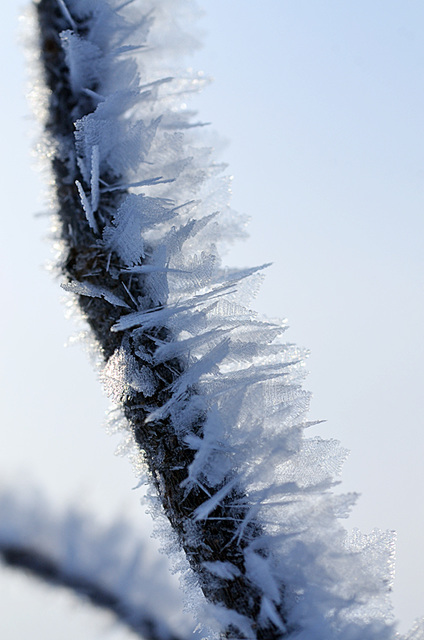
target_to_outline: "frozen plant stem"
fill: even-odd
[[[336,441],[306,435],[309,394],[302,389],[304,352],[279,340],[286,325],[262,319],[245,305],[256,286],[256,269],[232,270],[221,268],[217,247],[241,231],[228,210],[224,181],[185,108],[186,94],[198,89],[199,77],[175,71],[172,64],[190,39],[178,26],[191,0],[141,0],[119,5],[109,0],[41,0],[36,4],[42,74],[48,90],[45,128],[55,192],[56,228],[62,251],[57,268],[65,279],[62,287],[72,292],[97,344],[103,363],[101,376],[110,395],[120,405],[131,440],[150,477],[159,503],[188,562],[187,593],[199,605],[199,586],[208,603],[197,617],[208,626],[214,615],[221,637],[255,640],[400,640],[391,622],[388,594],[391,582],[392,533],[348,534],[338,520],[347,516],[356,496],[333,495],[334,477],[339,473],[346,453]]]
[[[124,519],[120,518],[106,525],[97,523],[96,519],[76,508],[66,508],[63,512],[53,511],[38,492],[33,491],[27,495],[3,489],[0,493],[0,565],[25,574],[32,578],[47,585],[46,591],[55,591],[59,588],[65,589],[86,603],[110,613],[116,620],[146,640],[179,640],[193,635],[193,621],[179,614],[180,600],[173,585],[162,571],[163,567],[158,557],[152,562],[150,545],[139,531],[134,531]]]
[[[141,610],[135,611],[118,595],[87,577],[66,569],[58,563],[57,559],[25,545],[9,543],[0,543],[0,558],[3,564],[13,569],[23,571],[40,580],[52,586],[66,588],[84,600],[88,601],[94,606],[108,611],[116,616],[122,624],[145,640],[182,640],[167,629],[164,621],[154,619],[150,613]]]
[[[37,7],[39,25],[41,58],[46,85],[51,90],[45,129],[54,150],[51,161],[55,184],[59,234],[63,247],[60,268],[67,280],[68,288],[77,294],[79,306],[93,333],[106,363],[119,359],[119,365],[131,388],[121,394],[122,409],[146,464],[162,505],[206,597],[211,602],[234,613],[225,619],[223,636],[246,639],[253,632],[258,639],[267,640],[285,637],[287,625],[282,582],[272,605],[273,616],[263,614],[263,592],[247,575],[245,550],[257,540],[254,555],[265,560],[269,556],[262,527],[249,513],[252,506],[234,470],[228,469],[217,485],[203,476],[201,483],[187,483],[199,446],[190,448],[190,438],[199,443],[203,439],[207,407],[196,399],[196,384],[190,384],[184,389],[182,404],[186,412],[184,429],[176,430],[170,414],[161,410],[182,394],[178,386],[187,369],[187,359],[181,356],[162,359],[156,357],[157,348],[166,349],[175,338],[162,320],[160,310],[166,310],[167,298],[152,299],[142,268],[154,251],[147,245],[139,253],[135,268],[131,270],[124,251],[114,244],[113,232],[119,227],[118,212],[123,210],[131,197],[126,187],[103,189],[104,185],[126,184],[128,180],[113,163],[98,158],[99,150],[108,144],[97,137],[91,144],[91,167],[87,167],[87,157],[82,156],[80,130],[103,104],[100,71],[104,66],[100,53],[107,57],[107,52],[93,53],[94,62],[90,77],[80,78],[68,64],[93,51],[89,46],[84,50],[84,42],[93,42],[98,46],[94,31],[99,28],[101,13],[113,11],[101,1],[87,4],[86,10],[81,3],[40,0]],[[173,216],[176,208],[184,203],[159,198],[150,204],[164,218]],[[144,379],[149,375],[150,389],[143,389],[143,383],[131,384],[143,369]],[[146,327],[140,322],[136,331],[131,319],[137,311],[147,319]],[[153,121],[143,126],[152,138],[161,122]],[[143,19],[146,33],[152,16],[146,15]],[[231,620],[243,620],[236,626]]]

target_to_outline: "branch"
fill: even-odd
[[[387,564],[390,553],[383,536],[364,537],[352,544],[337,520],[351,508],[352,496],[332,496],[331,490],[345,454],[336,442],[304,437],[309,396],[303,389],[304,352],[279,340],[286,326],[261,319],[245,305],[257,289],[258,269],[228,270],[221,268],[216,247],[241,232],[223,203],[223,214],[216,215],[218,193],[226,190],[209,150],[203,148],[181,101],[199,85],[199,78],[176,73],[170,63],[189,39],[177,30],[178,13],[188,7],[186,2],[158,3],[140,2],[140,11],[126,3],[115,9],[107,2],[40,0],[37,6],[43,76],[50,93],[45,128],[50,143],[57,212],[57,229],[62,251],[58,266],[65,279],[64,287],[74,293],[104,361],[102,375],[107,391],[120,405],[163,510],[195,576],[194,596],[200,588],[210,603],[224,637],[266,640],[308,637],[361,639],[390,638],[393,628],[386,622]],[[141,47],[137,60],[124,55],[136,45]],[[361,548],[373,549],[371,556],[359,553]],[[381,547],[388,557],[382,563]]]
[[[114,614],[120,622],[145,640],[181,640],[181,638],[170,631],[162,620],[155,619],[147,612],[141,611],[139,607],[135,610],[117,595],[84,576],[76,575],[65,570],[50,557],[35,550],[18,545],[11,544],[0,546],[0,557],[5,565],[14,569],[22,570],[51,585],[67,588],[82,599],[86,600],[96,607],[104,609]]]
[[[125,522],[120,521],[107,528],[101,529],[80,512],[70,511],[60,518],[52,516],[51,511],[42,506],[39,499],[33,497],[29,500],[18,499],[10,493],[3,493],[0,497],[0,557],[4,566],[25,572],[49,585],[63,587],[94,606],[111,612],[120,622],[145,640],[182,640],[181,631],[186,630],[192,637],[194,629],[180,615],[178,621],[179,633],[175,633],[168,621],[175,606],[176,595],[171,587],[164,581],[164,568],[157,563],[146,562],[147,551],[140,542],[135,545],[133,533]]]
[[[170,315],[181,316],[187,305],[166,306],[161,284],[170,258],[168,246],[165,255],[154,256],[161,249],[145,244],[142,233],[169,220],[175,224],[177,209],[170,199],[128,194],[125,188],[103,190],[101,186],[125,182],[116,147],[122,146],[122,139],[113,140],[115,127],[124,139],[126,155],[141,154],[133,146],[121,119],[127,108],[145,95],[125,96],[126,86],[118,98],[118,90],[98,106],[92,95],[106,81],[95,72],[108,59],[110,43],[105,41],[106,51],[98,51],[90,41],[90,32],[96,16],[88,12],[72,16],[77,30],[69,33],[66,17],[53,0],[42,0],[38,6],[43,66],[47,84],[52,91],[47,130],[57,151],[53,161],[63,252],[61,267],[69,282],[64,287],[77,292],[79,305],[101,348],[106,364],[104,377],[122,406],[147,465],[165,511],[207,598],[233,611],[235,623],[228,623],[227,635],[239,637],[240,625],[251,634],[251,622],[261,628],[257,637],[272,638],[285,634],[284,587],[280,584],[272,620],[261,612],[262,590],[246,577],[245,550],[253,540],[262,538],[262,527],[251,515],[252,506],[226,460],[213,479],[208,479],[203,470],[193,474],[197,450],[204,444],[207,419],[207,404],[197,391],[200,374],[211,373],[226,354],[229,339],[217,342],[212,336],[200,370],[197,374],[185,356],[164,357],[163,353],[175,340],[174,332],[166,325]],[[205,294],[191,300],[188,309],[218,304],[221,295],[234,289],[249,273],[233,274],[227,281],[210,284]],[[177,250],[209,221],[207,217],[200,223],[185,221],[186,211],[180,209],[180,227],[168,241]],[[152,138],[157,137],[160,117],[142,124],[138,145],[148,150]],[[153,266],[152,274],[137,275],[131,267],[137,264]],[[100,133],[98,127],[104,123],[101,111],[110,109],[114,117]],[[182,276],[189,282],[199,277],[192,268]],[[256,553],[264,557],[270,554],[260,542]],[[212,449],[206,456],[208,466],[217,453]],[[154,362],[160,347],[162,356],[159,362]],[[180,413],[177,425],[171,414]],[[140,18],[143,24],[149,22],[148,16]],[[152,186],[159,185],[155,176],[151,181]],[[99,135],[113,138],[103,142]],[[246,384],[234,381],[236,388]],[[196,265],[200,272],[208,267]],[[73,132],[76,115],[76,137]],[[221,453],[227,459],[229,450]],[[190,447],[190,432],[194,445]]]

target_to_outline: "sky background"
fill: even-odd
[[[201,115],[221,135],[220,154],[234,177],[232,207],[250,217],[250,239],[234,249],[225,261],[241,266],[273,262],[254,306],[267,316],[289,318],[288,340],[311,349],[306,387],[313,392],[310,419],[327,419],[314,433],[339,439],[351,452],[344,470],[341,491],[362,493],[348,525],[368,532],[376,527],[398,531],[396,571],[393,599],[401,630],[406,630],[417,616],[424,615],[423,489],[424,485],[423,337],[424,71],[424,5],[418,1],[362,0],[202,0],[198,4],[206,13],[200,21],[204,46],[189,63],[215,80],[194,103]],[[4,197],[1,229],[0,274],[2,313],[0,317],[2,432],[0,452],[0,487],[38,487],[57,509],[73,502],[97,513],[106,521],[122,511],[148,535],[149,526],[140,506],[129,461],[112,455],[119,440],[106,436],[102,425],[107,404],[84,351],[78,346],[62,348],[76,329],[64,316],[59,286],[42,267],[52,255],[47,241],[48,220],[33,215],[43,210],[43,186],[30,154],[33,124],[25,98],[24,55],[17,41],[17,19],[22,3],[10,0],[2,10],[0,46],[4,89],[1,96],[2,146],[0,180]],[[36,638],[96,638],[105,633],[104,618],[87,610],[7,572],[0,580],[2,639],[22,638],[30,623]],[[120,629],[107,629],[108,638],[127,638]]]

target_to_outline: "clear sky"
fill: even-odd
[[[424,515],[423,302],[424,108],[424,5],[418,1],[363,0],[202,0],[198,5],[207,12],[200,22],[205,47],[189,62],[215,79],[196,102],[202,116],[231,145],[222,145],[221,158],[228,162],[233,181],[233,207],[250,216],[250,239],[225,258],[234,265],[273,263],[255,305],[265,314],[289,318],[288,340],[310,348],[308,388],[314,392],[310,418],[328,420],[314,432],[339,439],[351,452],[343,476],[342,491],[359,491],[362,495],[348,524],[369,532],[373,527],[397,529],[398,537],[394,603],[404,631],[416,616],[424,615],[424,554],[422,546]],[[61,348],[74,329],[63,317],[59,287],[40,267],[50,256],[48,243],[41,241],[48,228],[46,220],[33,215],[44,208],[40,177],[31,170],[29,134],[33,128],[24,98],[23,54],[16,41],[18,2],[10,0],[2,10],[0,46],[4,89],[1,98],[2,131],[1,180],[4,197],[0,253],[2,396],[1,486],[37,484],[57,506],[74,501],[99,511],[106,518],[125,508],[137,522],[139,495],[129,490],[134,482],[128,461],[112,457],[115,444],[101,429],[106,402],[84,353],[77,347]],[[73,622],[75,606],[68,612],[66,599],[51,600],[37,600],[29,586],[24,606],[42,638],[72,638],[84,624],[87,638],[104,631],[101,623]],[[18,639],[24,580],[0,579],[1,600],[11,599],[2,639]],[[59,626],[62,615],[71,623],[65,630]]]

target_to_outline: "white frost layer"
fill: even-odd
[[[247,308],[249,297],[255,294],[259,277],[255,270],[229,271],[222,268],[217,247],[243,232],[228,207],[228,185],[209,149],[205,149],[185,107],[186,96],[203,84],[199,76],[174,71],[174,59],[183,54],[189,39],[177,26],[178,20],[186,22],[192,5],[188,0],[124,3],[88,0],[67,0],[70,28],[63,36],[74,93],[87,91],[95,80],[98,105],[93,113],[75,122],[75,148],[85,185],[77,184],[89,225],[98,233],[96,214],[103,192],[119,189],[121,184],[135,185],[98,240],[117,254],[135,276],[143,277],[145,296],[139,298],[131,315],[124,313],[113,329],[133,333],[166,326],[174,341],[157,340],[153,364],[163,363],[168,356],[186,362],[186,370],[170,387],[171,399],[151,415],[151,419],[169,418],[175,431],[196,454],[185,483],[187,490],[205,483],[218,489],[194,514],[198,520],[206,519],[235,484],[244,488],[250,508],[237,527],[240,541],[250,519],[263,524],[265,533],[244,550],[249,580],[258,587],[262,595],[261,617],[284,629],[276,609],[284,589],[293,638],[300,640],[388,640],[398,637],[392,625],[388,594],[392,578],[393,535],[385,533],[349,536],[340,524],[353,503],[353,496],[335,496],[331,490],[346,454],[338,443],[304,435],[309,396],[303,389],[304,352],[280,340],[285,326],[264,320]],[[102,375],[112,395],[119,397],[135,388],[149,397],[155,393],[155,379],[147,374],[146,355],[141,352],[128,356],[119,348],[106,365]],[[224,626],[232,624],[248,637],[254,634],[248,619],[217,606],[216,615]],[[86,42],[72,33],[72,22],[93,13]],[[202,439],[189,431],[190,418],[202,411],[207,415]],[[207,568],[217,576],[235,578],[230,566],[213,563]],[[121,307],[104,289],[84,289],[83,295],[100,296]],[[149,45],[136,60],[123,54],[147,41]],[[120,177],[119,184],[101,185],[99,176],[106,173]],[[408,637],[412,640],[423,637],[417,627]],[[265,547],[271,552],[266,559],[259,551]],[[222,488],[236,468],[237,476]]]

